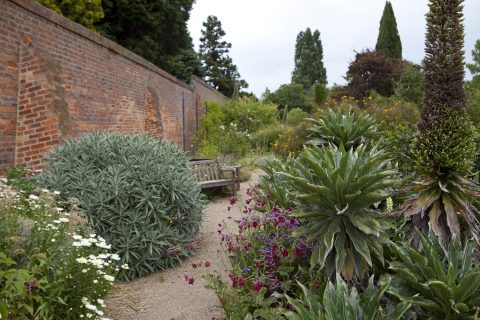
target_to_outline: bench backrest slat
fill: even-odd
[[[199,182],[205,181],[218,180],[222,178],[220,164],[218,159],[208,159],[206,160],[199,160],[191,161],[189,164],[194,174]]]

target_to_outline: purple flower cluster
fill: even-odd
[[[284,209],[269,203],[260,197],[258,190],[260,186],[258,185],[247,191],[248,198],[242,206],[243,217],[237,221],[239,231],[235,234],[228,234],[224,232],[226,226],[218,225],[218,231],[232,265],[232,269],[229,275],[232,287],[243,287],[254,292],[259,292],[263,287],[269,293],[286,291],[285,285],[291,283],[295,280],[303,280],[303,271],[308,269],[309,260],[313,247],[305,238],[294,237],[293,232],[299,227],[299,220],[292,216],[292,208]],[[229,205],[235,205],[238,200],[232,198]]]

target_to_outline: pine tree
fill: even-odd
[[[397,25],[392,5],[388,0],[385,5],[382,17],[380,23],[380,27],[376,45],[375,50],[387,56],[398,59],[402,59],[402,46],[400,37],[398,32]]]
[[[326,70],[323,63],[323,49],[319,30],[314,30],[313,35],[309,27],[304,31],[302,31],[297,35],[294,60],[295,60],[295,68],[292,74],[292,83],[297,84],[301,84],[305,90],[309,90],[314,84],[319,83],[326,85],[327,81]]]
[[[220,39],[225,36],[225,32],[222,28],[221,22],[214,16],[209,16],[203,24],[205,29],[201,31],[199,54],[201,60],[205,71],[205,81],[227,97],[231,97],[235,90],[235,86],[238,85],[238,88],[249,88],[245,80],[240,79],[240,75],[236,66],[228,54],[232,44]]]

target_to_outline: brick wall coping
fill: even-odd
[[[197,76],[193,75],[192,74],[191,80],[192,78],[192,82],[198,82],[202,84],[203,86],[207,88],[214,93],[223,98],[226,100],[229,100],[229,98],[228,98],[220,92],[215,89],[212,87],[206,82],[202,79]]]
[[[38,3],[33,0],[7,0],[31,12],[80,36],[108,49],[138,64],[185,88],[193,92],[193,88],[187,84],[150,62],[136,54],[130,51],[118,44],[102,36],[79,24],[65,17],[60,15]],[[207,85],[210,89],[214,90],[214,89]]]

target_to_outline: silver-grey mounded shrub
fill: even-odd
[[[182,258],[188,255],[201,221],[204,201],[200,188],[187,164],[188,155],[177,146],[164,140],[160,140],[146,136],[96,132],[68,141],[51,151],[45,158],[46,169],[39,179],[40,184],[52,190],[58,190],[64,198],[73,197],[78,198],[94,229],[112,245],[112,250],[122,257],[122,263],[128,263],[129,268],[124,279],[129,280],[172,266]]]

